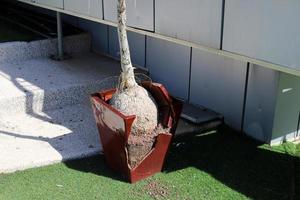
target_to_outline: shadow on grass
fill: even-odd
[[[226,127],[223,127],[214,133],[203,135],[188,135],[175,138],[167,159],[165,169],[166,173],[175,171],[190,167],[194,167],[209,174],[219,181],[231,188],[253,199],[300,199],[299,176],[296,174],[299,167],[300,158],[291,154],[290,150],[284,148],[289,146],[284,146],[273,149],[267,145],[264,145],[239,134]]]
[[[190,167],[196,168],[209,174],[223,184],[244,195],[254,199],[299,199],[300,192],[299,175],[300,160],[299,157],[289,154],[290,150],[285,149],[285,145],[279,148],[271,149],[271,147],[262,144],[243,136],[226,127],[223,127],[216,131],[210,134],[188,135],[179,136],[174,139],[167,158],[164,173],[166,174]],[[126,179],[116,172],[108,168],[105,163],[104,156],[95,156],[90,158],[72,161],[65,163],[69,168],[110,178],[120,181],[126,181]]]
[[[90,157],[81,159],[68,161],[64,163],[66,166],[72,169],[77,170],[82,172],[91,173],[101,176],[113,179],[119,181],[126,182],[126,178],[117,172],[109,168],[106,164],[104,155],[97,155]]]

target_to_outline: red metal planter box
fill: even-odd
[[[156,83],[145,82],[142,84],[153,96],[157,103],[159,111],[159,122],[164,126],[170,128],[170,133],[160,133],[157,137],[153,148],[145,157],[137,167],[131,169],[128,163],[128,155],[126,146],[128,138],[131,132],[131,128],[132,124],[135,119],[135,116],[126,116],[121,113],[108,104],[109,101],[116,90],[112,89],[91,95],[92,106],[104,152],[105,158],[110,167],[124,174],[128,178],[129,182],[133,183],[161,171],[163,166],[166,155],[178,122],[182,107],[182,102],[170,96],[163,85]]]

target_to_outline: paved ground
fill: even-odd
[[[89,53],[85,53],[81,55],[73,55],[72,59],[61,62],[51,60],[48,58],[38,58],[15,63],[6,63],[0,64],[0,95],[0,115],[10,113],[31,112],[49,110],[68,105],[72,105],[86,101],[87,94],[98,90],[104,84],[103,80],[108,77],[118,74],[119,70],[119,66],[117,62],[106,58]]]
[[[34,167],[47,165],[62,161],[91,155],[100,152],[101,148],[94,119],[89,105],[76,105],[46,112],[40,112],[32,114],[21,114],[0,118],[0,173],[13,172],[17,170],[21,170]]]
[[[81,50],[71,51],[66,50],[72,53],[72,59],[67,60],[60,62],[49,59],[48,55],[55,53],[52,42],[49,43],[52,49],[47,51],[47,55],[43,54],[30,52],[26,55],[28,49],[24,43],[5,43],[0,44],[0,55],[8,62],[0,62],[0,156],[0,173],[6,173],[38,166],[46,165],[64,160],[82,157],[100,152],[101,148],[95,123],[92,113],[89,98],[89,94],[111,86],[104,83],[106,78],[114,76],[118,74],[120,69],[118,62],[104,57],[93,54],[88,52],[89,39],[84,34],[80,36],[69,37],[66,42],[68,48],[82,46]],[[43,51],[45,47],[40,44],[47,44],[47,41],[40,42],[35,41],[28,47],[35,47],[30,50],[39,51]],[[10,50],[14,49],[20,51],[10,55],[5,53],[6,48]],[[75,40],[80,40],[79,44],[69,44],[77,41]],[[18,57],[19,54],[23,56]]]
[[[7,173],[34,167],[46,165],[70,159],[79,158],[101,152],[101,147],[89,100],[89,95],[102,89],[108,89],[116,86],[117,76],[120,70],[119,63],[114,60],[88,52],[89,39],[87,34],[76,36],[65,39],[66,51],[72,54],[72,58],[64,61],[54,61],[47,57],[56,52],[52,41],[35,41],[27,45],[18,42],[10,44],[8,43],[0,44],[0,151],[0,173]],[[188,124],[185,120],[179,123],[178,133],[196,132],[209,127],[219,125],[219,121],[213,121],[206,127]],[[46,47],[41,44],[47,44],[49,48],[43,54],[35,51],[44,51]],[[14,53],[9,55],[5,49]],[[72,51],[72,47],[80,48]],[[209,114],[209,120],[213,119]],[[75,43],[79,39],[79,44]]]

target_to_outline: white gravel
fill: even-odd
[[[89,52],[91,37],[87,34],[65,38],[66,51],[72,54],[72,59],[61,61],[50,60],[48,56],[56,53],[56,47],[55,40],[45,40],[41,41],[4,43],[0,44],[0,167],[0,173],[7,173],[50,164],[70,159],[79,158],[101,152],[101,148],[98,133],[88,97],[90,93],[98,91],[108,86],[103,81],[104,79],[118,74],[120,70],[118,62],[94,54]]]
[[[0,63],[16,62],[41,57],[48,57],[52,55],[57,55],[57,39],[46,39],[44,40],[39,40],[28,42],[12,42],[0,43]],[[77,35],[73,36],[68,36],[64,38],[64,51],[69,54],[80,53],[89,51],[91,46],[91,36],[87,33]]]
[[[95,122],[89,105],[75,105],[73,106],[47,112],[42,112],[31,114],[23,114],[5,117],[0,119],[0,173],[8,173],[20,170],[47,165],[70,159],[78,158],[95,154],[100,152],[102,148],[99,139]]]
[[[72,59],[63,61],[55,61],[48,58],[38,58],[15,63],[4,63],[0,64],[0,116],[9,114],[35,112],[55,109],[63,106],[81,103],[87,101],[88,94],[95,92],[100,88],[103,87],[102,81],[106,78],[118,74],[120,69],[118,62],[90,53],[83,53],[82,55],[74,54]]]

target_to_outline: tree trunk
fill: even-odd
[[[157,135],[156,128],[158,124],[158,109],[155,100],[147,90],[137,84],[134,74],[134,69],[131,62],[130,53],[127,36],[126,27],[126,7],[125,0],[118,0],[118,32],[120,48],[121,66],[122,71],[120,76],[118,89],[110,100],[110,105],[125,115],[135,115],[136,117],[131,128],[131,133],[127,141],[127,145],[129,164],[132,167],[136,166],[145,156],[152,149],[155,138]]]
[[[122,91],[125,89],[133,87],[138,85],[137,84],[134,75],[134,69],[132,65],[130,54],[130,51],[127,37],[126,26],[127,17],[126,16],[126,1],[124,0],[118,0],[118,33],[120,50],[121,62],[122,73],[121,73],[119,85],[119,90]]]

